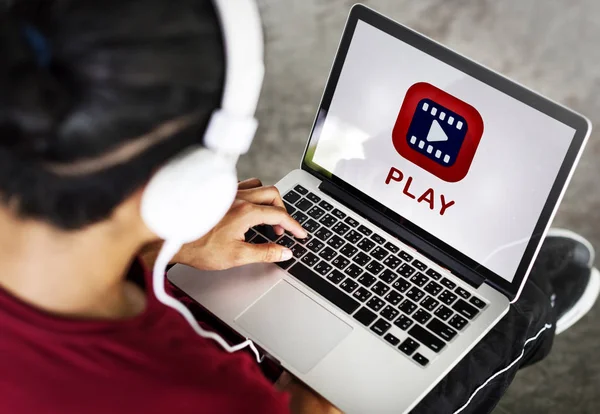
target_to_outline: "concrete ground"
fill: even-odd
[[[585,114],[595,123],[600,120],[600,68],[600,2],[593,0],[373,0],[365,2],[370,6],[562,103],[566,104]],[[285,173],[298,165],[348,11],[354,0],[258,0],[265,28],[267,75],[258,115],[261,127],[253,149],[241,162],[240,173],[243,177],[258,176],[268,183],[273,183]],[[596,355],[600,342],[600,306],[596,306],[585,319],[557,339],[551,356],[543,362],[520,373],[497,409],[495,413],[600,413],[600,358]],[[593,133],[554,224],[575,230],[590,239],[596,246],[600,246],[600,189],[597,183],[600,167],[596,159],[600,151],[599,133]]]

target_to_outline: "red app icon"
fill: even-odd
[[[456,182],[461,180],[467,175],[483,133],[484,127],[482,117],[474,107],[430,84],[421,82],[413,85],[408,89],[392,133],[393,145],[401,156],[447,182]]]

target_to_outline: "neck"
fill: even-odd
[[[69,317],[84,318],[116,319],[133,316],[143,309],[139,302],[141,292],[133,293],[132,288],[125,280],[127,271],[141,246],[138,238],[119,233],[109,222],[92,225],[80,231],[64,232],[43,223],[16,219],[5,210],[0,213],[0,286],[16,297],[44,311]]]

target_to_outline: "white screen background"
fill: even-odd
[[[320,131],[313,161],[479,263],[511,282],[513,278],[568,148],[574,136],[575,130],[495,89],[359,20],[325,121],[315,131]],[[392,145],[392,131],[407,89],[417,82],[427,82],[474,106],[483,117],[484,133],[467,176],[457,183],[445,182],[401,157]],[[435,209],[431,211],[426,202],[418,203],[402,193],[407,176],[414,177],[410,192],[418,197],[431,186],[435,192]],[[402,171],[405,177],[401,183],[384,184],[391,166]],[[440,192],[457,203],[440,216]]]

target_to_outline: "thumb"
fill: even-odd
[[[289,260],[292,258],[293,254],[291,250],[283,246],[274,243],[256,244],[243,243],[243,245],[238,256],[238,265],[242,265],[256,263],[271,263]]]

